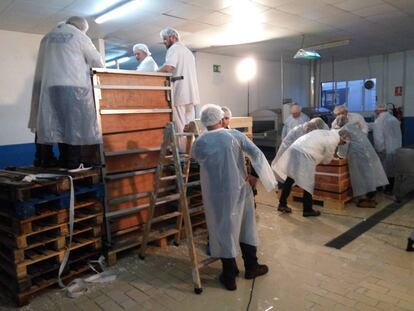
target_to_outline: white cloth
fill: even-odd
[[[176,132],[183,132],[184,126],[189,123],[195,119],[194,116],[195,112],[194,111],[194,105],[190,104],[186,105],[180,106],[174,106],[172,107],[173,113],[173,121],[175,125],[176,129]],[[179,148],[180,152],[184,152],[186,147],[187,139],[185,136],[179,136],[178,139]]]
[[[355,124],[360,128],[363,133],[368,134],[369,129],[368,125],[364,119],[363,116],[358,113],[353,113],[349,112],[347,113],[347,117],[348,121],[347,124]],[[331,127],[332,129],[336,128],[337,120],[335,119],[332,123]]]
[[[254,168],[266,190],[271,191],[277,185],[272,171],[263,153],[243,134],[236,130],[220,128],[216,130],[205,132],[194,142],[192,154],[200,165],[201,183],[212,257],[233,258],[237,255],[240,242],[256,246],[258,242],[255,220],[255,215],[253,195],[251,187],[246,181],[247,174],[245,164],[245,154],[249,157]]]
[[[33,85],[31,113],[28,127],[37,132],[37,143],[64,143],[72,145],[80,145],[97,144],[101,142],[101,135],[97,121],[91,83],[90,67],[104,67],[102,59],[89,37],[74,26],[67,24],[59,24],[41,40]]]
[[[357,124],[346,124],[342,129],[350,134],[350,143],[338,147],[338,155],[343,158],[347,158],[350,177],[352,186],[353,196],[355,197],[363,195],[369,192],[376,191],[377,187],[383,186],[388,184],[388,180],[380,160],[367,136],[358,126]]]
[[[275,171],[276,164],[277,162],[286,150],[300,137],[306,134],[305,127],[306,122],[297,126],[291,130],[283,140],[278,150],[276,155],[271,164],[272,169]],[[276,178],[279,182],[283,183],[285,181],[277,174],[275,174]]]
[[[374,123],[373,130],[374,142],[374,146],[379,156],[384,167],[386,173],[388,177],[395,177],[395,158],[396,150],[402,146],[402,135],[399,120],[387,111],[383,111],[377,118]]]
[[[144,60],[143,59],[137,67],[136,71],[143,72],[153,72],[158,71],[158,66],[154,60],[151,56],[147,56]]]
[[[286,137],[290,130],[291,130],[297,126],[306,122],[309,121],[309,117],[305,114],[303,113],[302,112],[298,118],[293,118],[293,116],[291,115],[287,118],[284,124],[282,131],[282,137],[281,135],[282,140]]]
[[[196,105],[200,104],[199,92],[197,80],[195,60],[193,53],[180,42],[175,42],[167,51],[165,64],[174,67],[172,74],[174,76],[183,76],[184,80],[177,80],[174,84],[174,105],[177,106],[191,104]]]
[[[335,130],[315,130],[300,137],[285,151],[273,167],[277,175],[278,175],[284,180],[288,177],[294,179],[296,184],[304,190],[312,194],[314,190],[315,173],[316,165],[321,163],[326,164],[330,163],[333,159],[336,148],[340,140],[338,132]]]

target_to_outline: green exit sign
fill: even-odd
[[[221,65],[213,64],[213,72],[217,73],[221,73]]]

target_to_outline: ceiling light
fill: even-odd
[[[315,51],[304,49],[299,49],[296,53],[293,58],[296,59],[315,59],[320,58],[320,54]]]
[[[242,60],[238,65],[236,69],[236,71],[238,78],[241,82],[247,82],[251,80],[255,77],[257,69],[256,62],[254,59],[249,57]]]
[[[344,39],[346,40],[342,40],[336,41],[328,42],[312,46],[309,46],[304,49],[308,50],[312,50],[315,51],[325,49],[338,47],[342,46],[349,45],[351,41],[350,39]]]
[[[120,6],[116,6],[112,9],[98,16],[95,20],[96,24],[100,24],[112,19],[117,18],[137,8],[140,4],[142,0],[131,0],[133,1],[123,2]]]

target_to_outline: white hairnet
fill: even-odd
[[[316,117],[307,122],[304,127],[306,132],[307,133],[317,129],[329,129],[325,122],[319,117]]]
[[[347,122],[348,124],[348,117],[344,115],[338,115],[335,120],[336,120],[335,124],[335,128],[337,129],[342,128]]]
[[[337,105],[339,106],[335,106],[334,110],[334,114],[336,115],[341,113],[345,111],[347,112],[348,110],[346,106],[344,105]]]
[[[386,105],[381,103],[380,103],[376,105],[376,110],[387,111],[388,109]]]
[[[148,57],[149,55],[150,57],[151,53],[149,50],[148,46],[146,44],[138,43],[140,44],[135,44],[133,47],[133,51],[135,54],[137,50],[140,50],[147,54]]]
[[[180,40],[180,37],[178,31],[173,28],[169,27],[165,28],[166,29],[161,30],[160,35],[161,39],[172,36],[178,38],[176,39]]]
[[[296,103],[292,105],[291,108],[291,112],[301,112],[302,109],[300,105]]]
[[[67,19],[66,24],[69,24],[74,26],[84,33],[86,33],[89,27],[87,20],[85,18],[77,16],[72,16]]]
[[[230,118],[232,118],[232,114],[231,110],[227,107],[226,106],[222,106],[221,108],[224,113],[224,116]]]
[[[209,127],[207,126],[212,126],[220,122],[220,120],[224,117],[224,113],[221,108],[220,106],[212,104],[207,104],[202,108],[201,113],[201,122],[202,122],[204,126]]]

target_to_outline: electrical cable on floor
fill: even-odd
[[[254,287],[255,283],[255,279],[257,278],[254,278],[252,282],[251,288],[250,291],[250,295],[248,303],[246,310],[247,311],[249,311],[250,305],[252,300]]]

